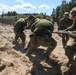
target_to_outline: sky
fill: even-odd
[[[0,3],[0,14],[2,14],[2,12],[7,13],[9,11],[16,11],[18,13],[46,13],[47,15],[51,15],[51,14],[53,10],[53,8],[55,8],[60,5],[61,5],[62,1],[63,0],[1,0]],[[72,0],[66,0],[68,2]]]

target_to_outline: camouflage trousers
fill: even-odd
[[[49,57],[49,54],[53,51],[57,44],[57,42],[51,37],[50,36],[47,40],[45,37],[37,37],[33,36],[35,37],[30,38],[30,45],[26,53],[27,56],[29,56],[35,51],[37,47],[41,46],[48,47],[46,51],[46,53]]]
[[[16,41],[20,38],[23,44],[24,42],[25,44],[25,39],[26,37],[24,33],[25,32],[15,32],[15,41]]]
[[[62,34],[62,42],[64,49],[65,47],[66,46],[69,39],[69,36],[66,34]]]
[[[74,54],[76,53],[76,41],[74,41],[71,45],[66,47],[65,50],[65,54],[68,58],[69,59],[69,63],[70,65],[73,61]]]

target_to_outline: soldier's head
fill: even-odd
[[[65,12],[63,16],[65,18],[69,18],[69,12]]]
[[[69,15],[71,19],[76,19],[76,7],[73,7],[75,8],[71,8],[73,9],[71,10]]]
[[[29,15],[26,19],[28,25],[31,25],[34,20],[35,20],[35,16],[31,15]]]

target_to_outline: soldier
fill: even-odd
[[[71,64],[73,60],[73,57],[76,52],[76,36],[75,38],[76,34],[71,33],[73,34],[69,35],[72,37],[73,35],[74,39],[73,43],[69,46],[66,47],[65,52],[65,53],[69,59],[69,64]],[[74,20],[72,25],[66,29],[64,30],[69,31],[76,31],[76,7],[74,7],[73,9],[72,7],[72,11],[71,9],[69,16],[70,14],[70,18]]]
[[[30,36],[30,40],[29,44],[30,44],[29,48],[27,50],[26,55],[29,56],[36,50],[36,48],[40,46],[41,45],[47,47],[48,47],[45,53],[47,60],[48,60],[50,54],[54,49],[56,47],[57,43],[52,37],[52,33],[54,29],[52,23],[49,21],[45,19],[40,19],[36,18],[32,15],[28,16],[27,20],[27,24],[30,26],[25,28],[25,29],[30,27],[30,28],[32,32],[32,34]]]
[[[58,30],[63,30],[72,25],[73,21],[73,20],[69,18],[69,13],[67,12],[65,12],[62,19],[61,19],[59,23],[59,27]],[[67,45],[68,39],[69,41],[69,36],[66,34],[62,34],[62,41],[63,47],[64,49]]]
[[[22,41],[22,44],[25,45],[25,39],[26,37],[23,31],[24,31],[24,28],[27,24],[26,20],[24,18],[20,18],[15,24],[14,28],[15,38],[15,43],[19,43],[18,42],[19,37]]]

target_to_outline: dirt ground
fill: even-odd
[[[0,75],[43,75],[41,74],[46,75],[60,75],[64,74],[64,72],[69,68],[67,67],[66,66],[67,61],[68,63],[68,59],[66,55],[65,56],[65,51],[62,45],[61,38],[61,37],[57,35],[59,34],[53,34],[54,39],[56,39],[57,43],[57,45],[53,52],[52,52],[50,56],[50,60],[47,62],[45,62],[45,59],[43,54],[44,50],[48,49],[45,47],[40,46],[32,56],[28,57],[26,55],[26,50],[24,50],[24,47],[19,44],[20,45],[17,45],[13,44],[14,38],[13,26],[11,25],[12,26],[8,25],[4,25],[0,24]],[[26,44],[28,43],[29,39],[30,30],[26,30],[24,31],[26,35]],[[57,26],[56,23],[54,27],[55,31],[57,30]],[[70,43],[70,42],[74,39],[70,38],[68,42],[69,45]]]

